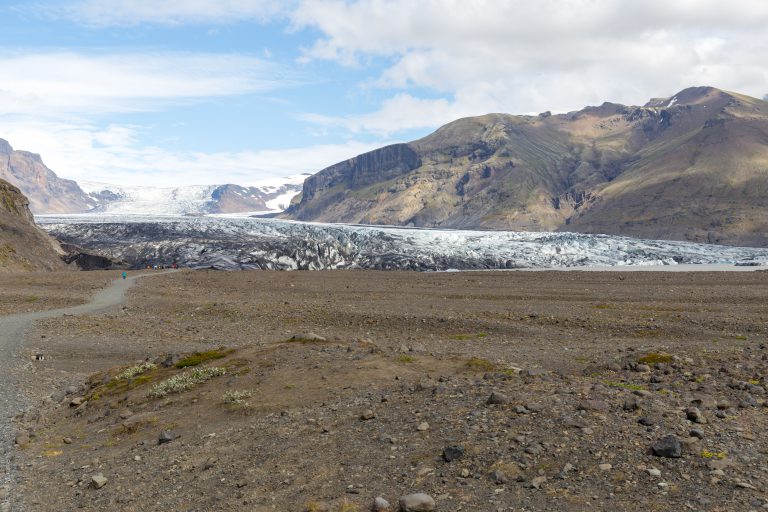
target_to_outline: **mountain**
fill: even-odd
[[[387,146],[329,167],[306,179],[300,200],[290,207],[283,217],[298,220],[452,228],[468,228],[620,234],[646,238],[679,240],[768,247],[768,102],[710,87],[693,87],[668,98],[654,99],[642,107],[608,103],[557,116],[547,112],[534,116],[493,114],[458,120],[415,142]]]
[[[44,213],[78,213],[87,211],[94,206],[93,200],[87,196],[75,181],[60,178],[52,171],[46,167],[39,155],[25,151],[15,151],[7,141],[0,139],[0,178],[18,187],[24,195],[28,198],[31,211],[37,214]]]
[[[165,188],[138,186],[121,186],[81,181],[81,185],[95,204],[91,213],[124,214],[155,214],[168,215],[236,213],[257,212],[261,213],[282,211],[288,207],[292,198],[301,191],[302,184],[307,175],[298,175],[271,179],[251,186],[243,186],[231,184],[222,185],[190,186]]]
[[[54,240],[36,226],[29,208],[29,201],[18,188],[0,179],[0,271],[62,270],[67,268],[61,258],[65,253]]]

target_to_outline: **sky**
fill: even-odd
[[[0,136],[17,148],[39,153],[50,168],[66,178],[128,185],[249,184],[284,175],[311,172],[385,144],[414,140],[457,118],[495,112],[518,114],[572,111],[607,101],[641,105],[653,97],[668,97],[688,86],[709,85],[758,97],[768,95],[768,0],[29,0],[0,0]]]

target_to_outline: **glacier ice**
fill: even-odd
[[[546,268],[589,266],[629,266],[728,263],[768,263],[768,249],[735,247],[674,241],[644,240],[615,236],[568,233],[448,230],[296,222],[275,219],[214,217],[87,215],[37,216],[40,226],[62,241],[102,252],[112,257],[125,260],[135,265],[176,263],[193,268],[243,269],[324,269],[355,268],[420,270]]]

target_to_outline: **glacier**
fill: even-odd
[[[636,239],[616,236],[571,233],[450,230],[316,223],[232,216],[206,216],[202,217],[83,214],[37,216],[36,220],[42,228],[59,240],[126,261],[136,267],[177,264],[190,268],[311,270],[330,269],[397,269],[425,271],[585,267],[594,266],[666,266],[684,264],[719,264],[757,265],[768,264],[768,249],[724,246],[686,242]]]

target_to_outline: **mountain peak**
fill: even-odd
[[[674,105],[695,105],[710,102],[715,99],[727,96],[732,97],[731,93],[709,86],[694,86],[682,90],[668,98],[653,98],[643,106],[648,107],[664,107],[668,108]]]
[[[11,145],[5,140],[1,138],[0,139],[0,154],[9,155],[13,152],[13,149]]]

